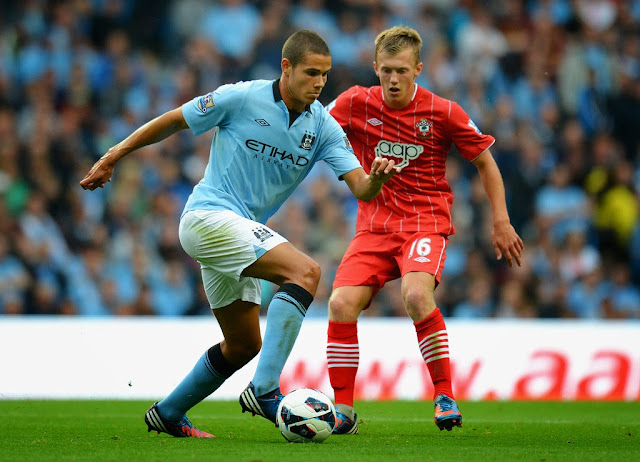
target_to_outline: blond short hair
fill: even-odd
[[[420,62],[421,56],[422,39],[416,30],[407,26],[395,26],[381,32],[377,37],[375,41],[375,55],[376,63],[380,52],[386,52],[393,57],[407,48],[412,49],[416,64]]]

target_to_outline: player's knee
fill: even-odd
[[[309,277],[316,287],[318,286],[321,276],[321,268],[320,266],[317,262],[313,261],[309,268]]]
[[[310,257],[306,263],[305,261],[305,267],[301,274],[302,280],[300,285],[310,292],[310,293],[314,294],[318,286],[321,276],[321,269],[318,263],[313,260]]]
[[[341,322],[349,322],[353,321],[353,304],[348,301],[342,294],[338,292],[334,292],[331,296],[329,300],[329,311],[330,319],[334,321]],[[355,317],[357,318],[357,314]]]
[[[435,301],[432,292],[419,287],[412,287],[403,294],[403,299],[405,307],[409,314],[420,312],[428,314],[436,308]]]

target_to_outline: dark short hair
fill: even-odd
[[[309,30],[300,30],[291,35],[285,42],[282,49],[282,58],[287,58],[293,67],[302,62],[303,62],[307,54],[317,54],[325,56],[331,56],[330,50],[325,40],[316,32]]]
[[[393,57],[407,48],[412,49],[414,58],[416,64],[420,62],[420,52],[422,45],[422,40],[419,34],[415,29],[405,26],[395,26],[381,32],[375,40],[376,50],[375,58],[377,63],[379,53],[384,52],[388,53]]]

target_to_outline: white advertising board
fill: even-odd
[[[100,399],[157,399],[166,396],[191,369],[196,360],[211,346],[223,338],[213,317],[178,319],[138,318],[24,318],[0,317],[0,399],[32,398],[59,399],[91,398]],[[486,320],[469,322],[448,320],[454,392],[458,400],[523,400],[640,400],[640,322],[523,321]],[[359,321],[360,363],[356,383],[356,399],[376,400],[397,399],[432,399],[432,387],[427,370],[420,356],[414,328],[409,319],[364,319]],[[304,324],[281,378],[281,386],[284,392],[303,386],[317,388],[332,396],[326,365],[326,320],[308,319]],[[235,399],[252,378],[257,362],[256,358],[227,381],[210,399]]]

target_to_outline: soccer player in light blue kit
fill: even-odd
[[[112,148],[95,164],[80,183],[84,189],[94,190],[110,181],[116,163],[124,156],[141,147],[158,142],[180,130],[189,128],[196,136],[214,128],[210,158],[203,178],[195,187],[185,206],[180,222],[179,235],[184,250],[200,263],[207,298],[225,339],[204,353],[192,370],[165,399],[153,405],[144,416],[148,429],[181,437],[210,437],[214,436],[195,428],[186,416],[186,412],[216,390],[227,378],[261,352],[254,378],[240,396],[241,410],[260,415],[275,423],[276,409],[282,397],[279,386],[280,374],[294,344],[306,312],[315,294],[320,277],[318,264],[265,224],[305,177],[317,160],[325,161],[359,199],[369,201],[381,191],[382,185],[397,172],[392,159],[375,158],[368,175],[360,165],[342,129],[317,100],[326,82],[331,65],[330,51],[322,37],[311,31],[297,31],[283,45],[280,78],[275,81],[257,80],[222,86],[213,92],[197,98],[148,122]],[[262,342],[259,322],[261,278],[280,286],[268,307],[266,331]]]

